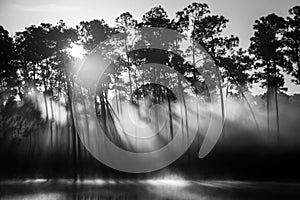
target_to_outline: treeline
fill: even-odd
[[[275,14],[270,14],[255,20],[253,27],[255,33],[251,38],[249,49],[239,49],[239,37],[232,35],[223,37],[222,32],[230,21],[221,15],[215,15],[211,13],[207,4],[203,3],[192,3],[177,13],[174,19],[169,18],[165,10],[160,6],[154,7],[144,14],[141,21],[136,21],[129,12],[122,13],[116,20],[116,27],[111,27],[103,20],[82,21],[75,27],[69,27],[61,20],[57,24],[43,23],[26,27],[24,31],[14,33],[13,37],[0,25],[0,91],[1,95],[0,100],[1,121],[0,128],[1,132],[0,137],[4,138],[15,133],[28,136],[30,145],[32,133],[40,130],[39,124],[46,124],[54,118],[53,104],[58,102],[62,103],[65,108],[70,111],[71,94],[74,78],[73,68],[80,60],[69,53],[74,45],[82,46],[87,54],[103,41],[118,33],[123,33],[131,29],[142,27],[160,27],[175,30],[191,38],[205,48],[219,68],[226,93],[225,96],[230,96],[241,99],[245,98],[244,93],[250,89],[253,83],[261,83],[261,87],[267,88],[267,104],[268,114],[270,110],[270,103],[273,98],[277,116],[277,123],[279,127],[278,106],[277,96],[280,91],[288,91],[284,86],[285,81],[283,73],[291,74],[294,84],[300,85],[300,6],[295,6],[289,10],[289,16],[284,18]],[[105,89],[99,95],[100,115],[107,115],[108,106],[106,102],[108,88],[122,73],[118,71],[107,82],[103,83]],[[70,124],[70,137],[67,144],[72,143],[69,148],[74,150],[73,155],[76,157],[80,148],[79,142],[74,130],[74,117],[71,112],[67,117]],[[44,96],[46,117],[43,121],[41,118],[41,112],[36,107],[33,100],[27,97],[33,93],[37,93]],[[125,64],[123,71],[128,71],[129,84],[124,86],[130,88],[127,93],[134,95],[133,85],[130,79],[137,79],[135,71],[130,69],[130,65]],[[180,74],[193,73],[189,66],[180,69]],[[152,52],[155,58],[158,52]],[[164,93],[169,98],[168,91]],[[53,138],[51,130],[51,143]],[[74,158],[75,162],[80,158]]]

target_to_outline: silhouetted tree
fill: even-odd
[[[18,32],[13,37],[0,25],[0,130],[1,144],[8,144],[8,140],[2,138],[12,138],[16,141],[25,138],[25,145],[29,157],[39,150],[36,144],[40,143],[39,137],[44,130],[40,128],[45,124],[50,128],[50,151],[62,151],[57,141],[62,140],[63,146],[66,142],[67,156],[71,158],[70,167],[73,167],[73,178],[77,179],[83,169],[82,162],[86,153],[75,130],[74,114],[71,106],[76,77],[77,64],[79,60],[71,56],[68,50],[75,44],[83,46],[87,53],[91,53],[100,43],[110,46],[115,46],[119,45],[126,48],[126,55],[122,55],[109,66],[99,81],[95,97],[96,112],[109,137],[117,143],[120,139],[119,135],[110,133],[117,133],[114,120],[118,117],[112,107],[109,97],[114,90],[119,102],[125,99],[129,100],[137,107],[141,99],[151,100],[146,106],[162,103],[168,105],[169,127],[171,138],[176,124],[188,114],[185,99],[176,98],[172,91],[178,89],[184,94],[193,96],[202,95],[205,102],[210,100],[203,76],[214,78],[220,89],[226,87],[226,94],[245,100],[254,115],[250,105],[244,94],[251,87],[252,81],[261,82],[261,87],[267,87],[267,94],[268,126],[270,126],[270,108],[272,96],[275,100],[277,128],[277,137],[279,141],[279,120],[277,94],[283,87],[284,81],[281,69],[291,74],[295,83],[300,85],[300,71],[299,66],[300,50],[299,46],[300,42],[300,7],[296,6],[289,10],[290,14],[286,20],[273,14],[261,18],[255,21],[254,32],[248,52],[238,48],[238,38],[232,35],[227,37],[222,35],[228,21],[224,16],[211,14],[208,5],[204,3],[192,3],[177,13],[174,19],[170,18],[163,6],[155,6],[143,15],[141,21],[136,21],[129,12],[122,13],[116,20],[116,27],[111,27],[103,20],[82,21],[75,29],[68,27],[61,19],[57,24],[43,23],[26,27],[24,31]],[[197,64],[197,43],[204,47],[213,59],[218,69],[221,73],[221,77],[211,77],[211,70],[203,71]],[[131,44],[126,40],[119,43],[110,42],[105,44],[106,40],[116,33],[128,33],[130,29],[137,29],[142,27],[158,27],[155,32],[144,33]],[[54,104],[60,100],[64,100],[60,105],[67,109],[67,134],[61,134],[52,130],[54,114]],[[172,68],[185,78],[189,84],[183,84],[178,75],[162,70],[157,70],[155,64],[151,64],[151,70],[145,69],[139,70],[138,66],[148,63],[158,63]],[[181,51],[180,42],[187,38],[193,38],[192,44],[182,54],[182,58],[171,51]],[[173,115],[172,103],[179,101],[186,107],[180,111],[182,116]],[[168,50],[146,48],[132,51],[141,44],[153,43]],[[183,34],[174,38],[164,34],[164,28],[175,30]],[[80,87],[81,96],[90,98],[89,91]],[[154,78],[166,80],[163,87],[160,83],[150,83]],[[42,113],[39,108],[42,104],[46,110],[46,120],[42,119]],[[103,57],[115,58],[112,52],[106,52]],[[39,95],[44,96],[44,102],[37,102]],[[188,121],[185,121],[186,127],[188,133]],[[224,111],[223,97],[221,107]],[[200,116],[197,109],[197,121]],[[89,116],[86,113],[87,126]],[[87,109],[84,102],[83,109]],[[221,86],[221,78],[224,84]]]
[[[286,49],[284,51],[286,55],[288,58],[289,62],[286,66],[286,71],[294,77],[292,81],[299,85],[300,83],[300,6],[295,6],[289,10],[289,14],[292,15],[287,17],[287,30],[284,34],[283,39],[285,44]]]
[[[79,36],[79,38],[84,46],[84,48],[88,50],[89,51],[93,50],[96,46],[100,44],[100,42],[105,40],[111,34],[113,30],[106,24],[104,20],[93,20],[88,22],[84,21],[80,22],[80,23],[76,28],[78,32]]]
[[[0,47],[1,45],[0,54],[0,92],[1,96],[0,101],[1,106],[3,106],[3,103],[10,97],[12,89],[17,89],[18,82],[17,79],[17,68],[13,65],[12,60],[14,57],[14,49],[13,40],[9,35],[8,31],[6,31],[1,25],[0,28]]]
[[[252,55],[255,62],[255,68],[260,70],[254,74],[254,79],[257,81],[261,81],[261,87],[267,87],[267,97],[268,127],[268,131],[270,131],[270,100],[273,96],[275,99],[276,114],[277,134],[277,140],[279,140],[279,122],[277,92],[283,88],[284,82],[283,76],[280,70],[280,68],[284,67],[286,60],[282,52],[283,44],[281,40],[283,32],[285,28],[285,20],[281,17],[274,14],[270,14],[255,21],[254,28],[254,35],[251,39],[250,38],[251,42],[249,50]]]

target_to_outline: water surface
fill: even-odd
[[[58,180],[33,179],[29,180],[8,180],[0,182],[0,199],[7,200],[42,200],[63,199],[110,200],[139,200],[137,199],[150,200],[158,199],[161,200],[198,200],[205,199],[209,200],[220,199],[300,199],[300,184],[294,183],[260,182],[232,181],[222,181],[218,180],[208,181],[190,181],[182,179],[158,179],[136,180],[106,180],[100,179],[80,181],[75,184],[72,180],[62,179]]]

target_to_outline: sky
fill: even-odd
[[[191,0],[104,0],[84,0],[79,1],[75,0],[21,0],[0,0],[0,24],[12,34],[17,31],[22,31],[26,27],[34,24],[37,25],[43,22],[57,23],[61,18],[70,26],[74,27],[81,21],[87,21],[95,19],[103,19],[111,26],[115,25],[115,20],[121,13],[129,11],[136,20],[141,20],[142,16],[154,6],[161,5],[167,12],[170,18],[175,17],[175,13],[193,2],[207,3],[212,14],[219,14],[225,16],[229,21],[227,27],[224,31],[223,35],[234,35],[239,37],[240,41],[240,47],[244,48],[248,48],[250,38],[253,34],[253,25],[255,20],[263,16],[273,13],[285,17],[288,13],[289,9],[296,5],[300,5],[300,0],[207,0],[203,1]],[[289,95],[296,92],[300,93],[300,87],[290,83],[290,77],[287,77],[286,85],[289,87]],[[258,94],[264,91],[255,84],[253,92]]]

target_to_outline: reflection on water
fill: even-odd
[[[72,180],[66,179],[53,180],[39,179],[20,180],[0,181],[0,199],[9,200],[49,200],[63,199],[86,200],[136,200],[141,199],[150,200],[157,199],[166,200],[173,199],[177,200],[222,199],[300,199],[300,184],[288,183],[264,182],[264,183],[240,181],[191,181],[176,177],[166,178],[140,180],[110,180],[98,179],[79,181],[75,184]]]

